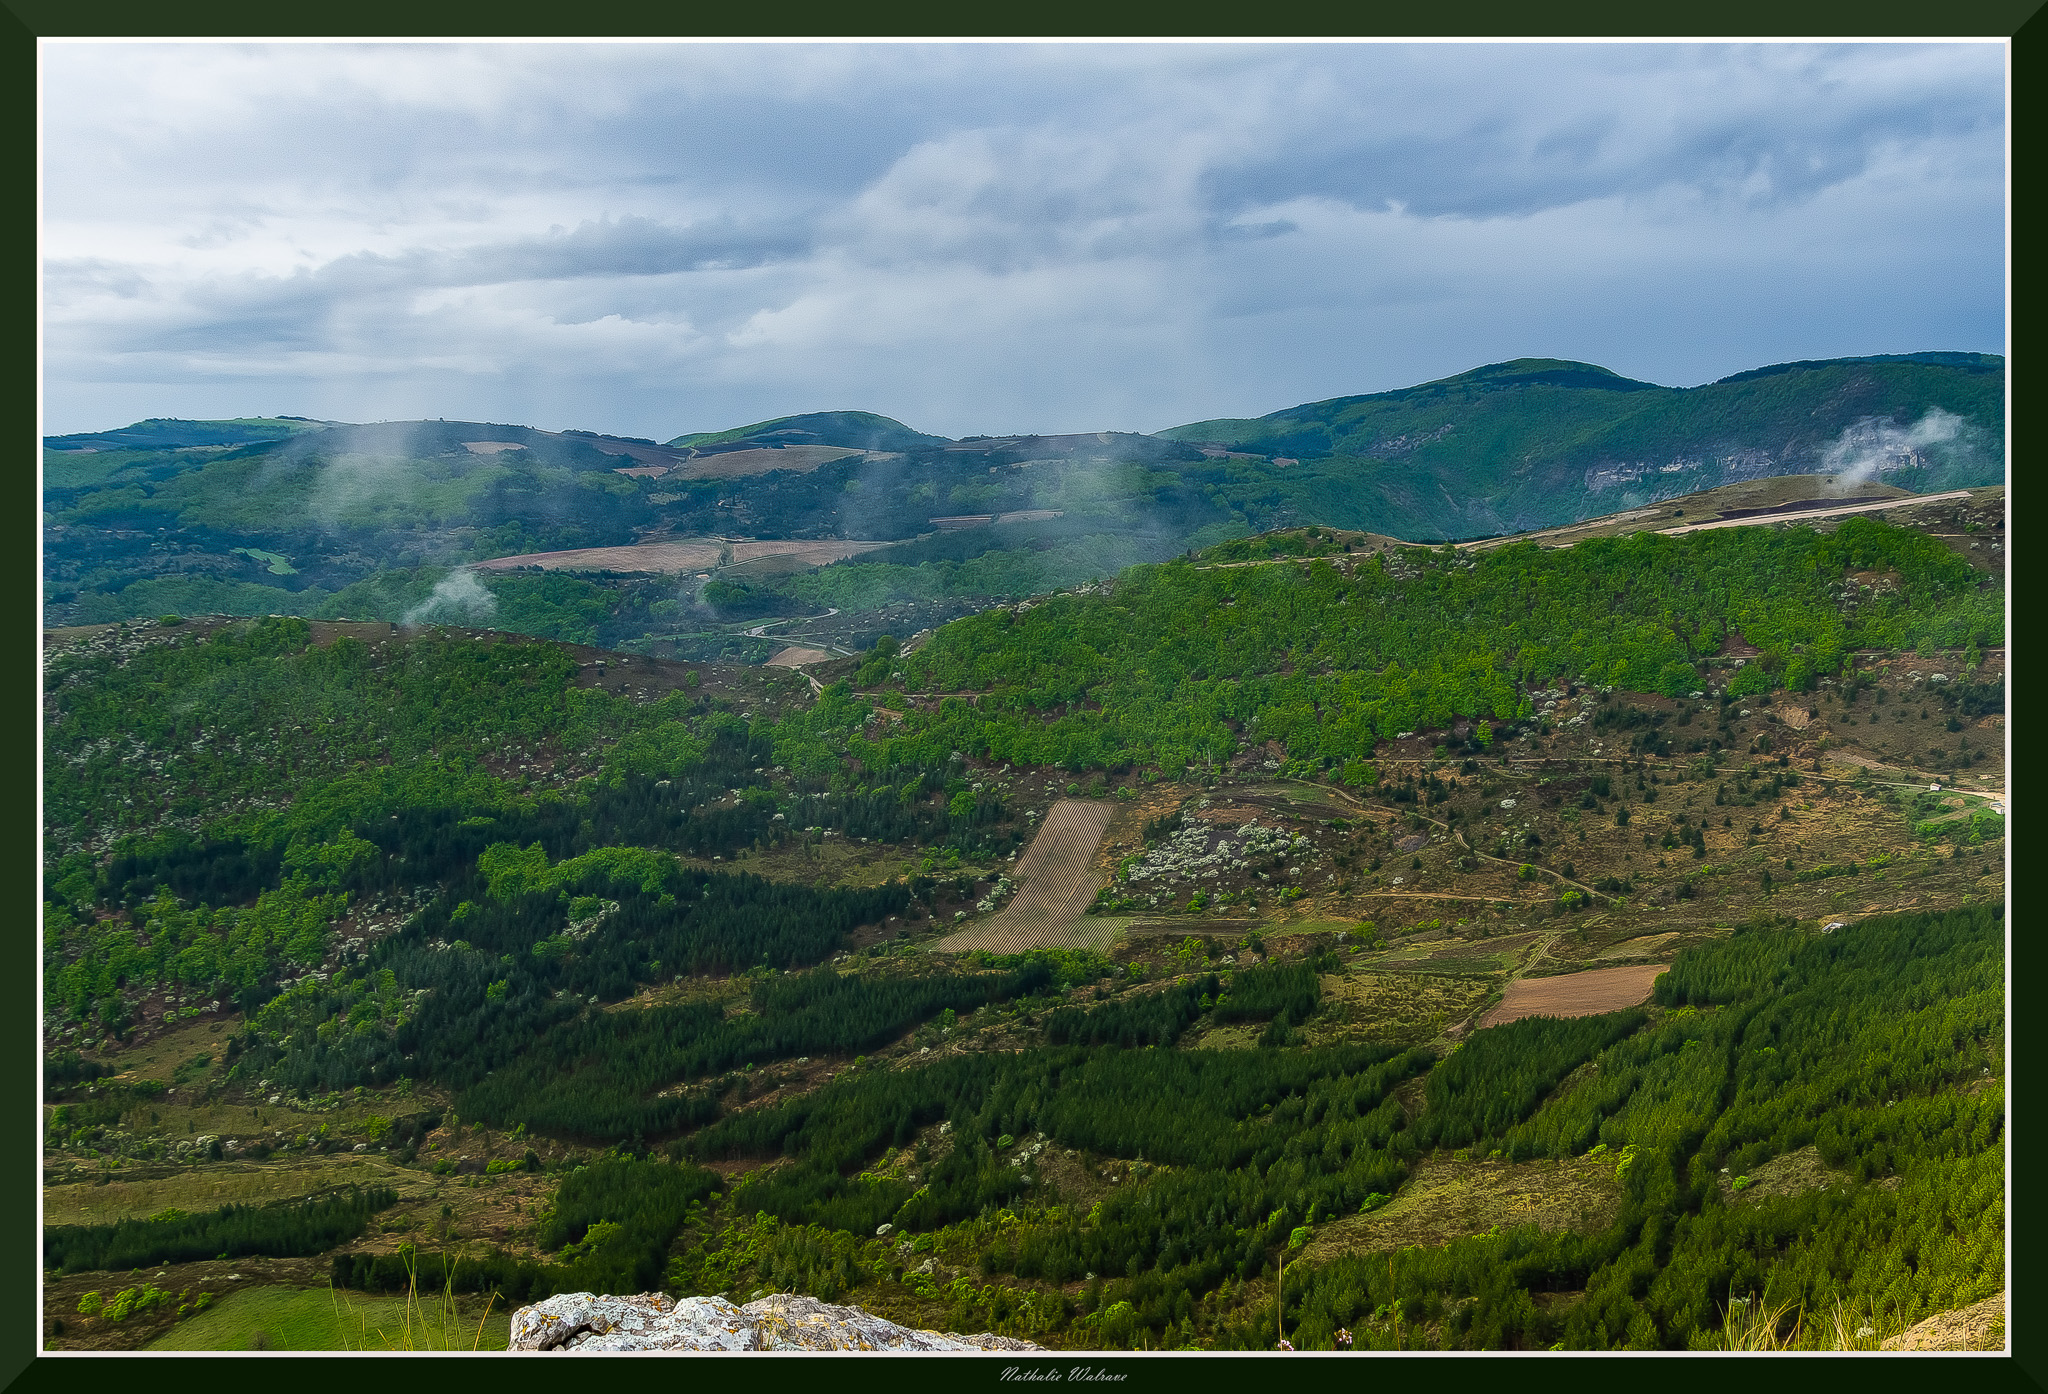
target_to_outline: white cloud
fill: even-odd
[[[939,432],[1146,427],[1404,384],[1517,354],[1577,356],[1656,381],[1696,381],[1783,358],[1938,347],[2002,350],[2003,52],[1995,46],[1661,46],[59,45],[45,48],[48,429],[100,429],[140,416],[269,411],[379,419],[415,412],[662,435],[825,406],[866,406]]]
[[[1845,487],[1860,484],[1878,475],[1881,471],[1916,462],[1933,447],[1956,442],[1966,426],[1961,417],[1937,407],[1926,412],[1920,420],[1904,428],[1887,419],[1873,418],[1860,421],[1845,429],[1822,455],[1821,472],[1837,475],[1837,484]]]

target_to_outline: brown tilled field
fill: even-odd
[[[1667,965],[1653,964],[1600,969],[1536,979],[1521,979],[1509,984],[1502,1001],[1479,1022],[1480,1027],[1493,1026],[1531,1016],[1573,1017],[1615,1011],[1641,1003],[1649,996],[1654,979],[1665,971]]]
[[[1053,804],[1036,835],[1018,863],[1015,876],[1021,887],[1010,902],[987,920],[941,940],[936,947],[944,952],[964,952],[977,949],[1008,954],[1044,947],[1104,948],[1121,925],[1118,921],[1087,917],[1084,912],[1102,881],[1090,867],[1115,810],[1108,802],[1068,799]]]
[[[772,557],[791,557],[805,559],[810,565],[821,565],[891,545],[884,541],[831,540],[815,541],[771,540],[733,542],[731,546],[733,563],[737,564]]]
[[[798,445],[722,452],[687,459],[674,468],[670,477],[681,479],[735,478],[758,475],[776,471],[809,472],[835,460],[864,454],[859,450],[845,447]]]

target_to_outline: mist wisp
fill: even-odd
[[[427,598],[405,614],[402,623],[409,625],[425,623],[454,622],[480,623],[494,617],[497,606],[496,597],[479,581],[472,570],[458,569],[442,579]]]
[[[1925,463],[1924,453],[1931,448],[1957,441],[1965,424],[1962,417],[1935,406],[1910,427],[1900,428],[1889,418],[1868,418],[1851,425],[1822,453],[1822,472],[1835,476],[1837,487],[1852,487],[1867,482],[1883,472],[1911,468]]]

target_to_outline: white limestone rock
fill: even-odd
[[[1041,1350],[1033,1343],[986,1333],[965,1336],[903,1327],[854,1307],[829,1304],[810,1297],[790,1294],[773,1294],[747,1304],[741,1311],[756,1320],[762,1349],[836,1350]]]
[[[713,1296],[676,1302],[659,1292],[628,1297],[575,1293],[558,1295],[519,1309],[512,1318],[508,1350],[561,1350],[627,1351],[649,1350],[737,1351],[757,1349],[755,1323],[730,1303]]]
[[[1042,1349],[1030,1342],[983,1333],[967,1336],[906,1328],[853,1307],[828,1304],[806,1296],[774,1293],[739,1308],[717,1296],[673,1300],[659,1292],[617,1297],[572,1292],[519,1308],[513,1315],[508,1349],[532,1351],[715,1351],[792,1350],[819,1351],[1026,1351]]]

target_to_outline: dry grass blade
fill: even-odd
[[[1761,1298],[1734,1298],[1725,1313],[1722,1333],[1724,1348],[1733,1351],[1777,1351],[1797,1347],[1803,1329],[1804,1311],[1794,1312],[1795,1304],[1789,1300],[1774,1307],[1766,1305]],[[1794,1314],[1789,1334],[1783,1330],[1787,1314]]]

